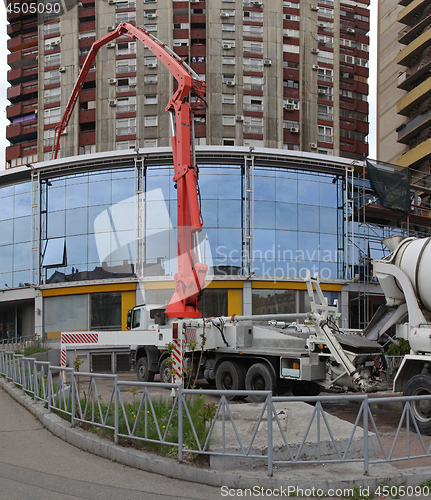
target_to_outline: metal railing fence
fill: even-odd
[[[86,373],[37,361],[0,348],[0,375],[36,401],[44,403],[46,407],[70,420],[72,426],[97,426],[111,434],[117,445],[122,438],[177,449],[178,459],[181,463],[185,453],[258,460],[267,464],[268,475],[272,475],[274,465],[352,462],[363,462],[364,474],[368,473],[369,465],[431,456],[431,437],[421,434],[412,407],[418,401],[431,400],[431,396],[371,398],[367,395],[337,395],[309,397],[274,397],[270,391],[252,391],[253,395],[264,399],[260,406],[255,405],[248,407],[254,410],[256,418],[251,435],[248,424],[246,432],[241,427],[236,409],[244,406],[229,405],[228,399],[234,396],[244,398],[250,395],[251,391],[227,391],[186,389],[178,384],[120,381],[118,375]],[[373,412],[376,407],[390,403],[398,405],[400,412],[398,427],[391,442],[384,438]],[[326,403],[354,403],[358,408],[355,420],[342,439],[332,416],[324,410]],[[293,436],[282,416],[292,410],[285,405],[299,401],[308,403],[309,422],[304,421],[301,435],[296,428]],[[204,420],[204,431],[198,432],[198,417],[192,409],[195,399],[203,396],[216,396],[221,397],[212,415]],[[170,405],[162,415],[157,409],[151,389],[164,388],[171,391],[173,398],[166,398]],[[124,400],[123,392],[133,393],[133,404]],[[103,379],[103,398],[98,385]],[[315,448],[310,454],[310,442]]]

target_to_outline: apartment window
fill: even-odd
[[[297,45],[283,44],[283,52],[288,53],[292,53],[299,54],[299,46]]]
[[[334,153],[332,149],[320,148],[318,148],[317,153],[320,154],[328,155],[332,156]]]
[[[45,24],[44,27],[44,34],[45,36],[60,32],[60,24],[59,22],[55,22],[53,23]]]
[[[318,126],[318,141],[321,142],[332,143],[333,141],[333,128],[331,127],[322,126]]]
[[[44,60],[44,66],[46,67],[55,66],[59,66],[60,64],[60,53],[54,53],[56,54],[51,54],[45,55]]]
[[[233,57],[223,57],[222,62],[225,65],[235,65],[236,63],[235,58]]]
[[[145,119],[145,127],[154,127],[158,125],[158,116],[146,116]]]
[[[145,57],[144,59],[144,63],[146,66],[150,65],[157,64],[157,57]]]
[[[333,63],[333,52],[323,51],[319,51],[317,58],[318,63],[328,64],[332,65]]]
[[[81,155],[90,154],[94,154],[96,151],[96,146],[94,145],[87,145],[83,146],[80,146],[79,149],[79,154]]]
[[[136,4],[135,0],[117,0],[116,3],[116,9],[118,10],[131,8],[135,8]]]
[[[80,32],[78,36],[79,40],[83,39],[92,38],[96,36],[96,32],[94,31],[88,31],[86,32]]]
[[[150,32],[157,32],[157,25],[155,24],[147,24],[144,26],[147,31]]]
[[[121,42],[116,44],[116,54],[119,55],[125,55],[136,54],[136,42]]]
[[[54,87],[56,88],[46,89],[44,92],[44,100],[45,104],[49,104],[60,101],[61,91],[61,87]]]
[[[53,50],[60,47],[61,41],[61,37],[55,37],[53,38],[45,39],[44,43],[45,51]]]
[[[144,140],[144,147],[147,148],[153,148],[157,147],[158,144],[157,139],[148,139]]]
[[[44,75],[44,79],[45,85],[50,85],[60,83],[60,74],[59,70],[52,70],[50,71],[46,71]]]
[[[318,118],[322,120],[332,121],[333,119],[333,106],[321,105],[319,103],[318,108]]]
[[[243,35],[246,37],[258,37],[262,38],[263,36],[263,27],[261,26],[244,25],[243,28]]]
[[[222,125],[225,126],[235,126],[235,116],[231,116],[225,115],[223,116],[222,117]]]
[[[244,98],[244,111],[251,111],[262,112],[263,110],[263,102],[262,98],[256,97],[257,96],[244,95],[243,100]]]
[[[116,150],[124,150],[135,149],[136,147],[136,141],[118,141],[116,144]]]
[[[318,73],[318,80],[322,80],[328,82],[333,82],[333,70],[328,68],[319,68]]]
[[[263,89],[263,77],[253,76],[244,76],[243,80],[244,86],[243,84],[244,90],[257,91],[262,91]]]
[[[153,105],[158,103],[158,96],[156,95],[145,95],[144,100],[145,105]]]
[[[236,28],[235,24],[223,24],[222,27],[222,31],[227,31],[234,32]]]
[[[61,110],[60,112],[60,107],[55,107],[53,108],[49,108],[44,110],[44,121],[45,125],[56,123],[60,121],[60,116]]]
[[[283,103],[284,108],[288,110],[298,110],[300,109],[299,100],[293,99],[285,99]]]
[[[53,128],[45,130],[44,131],[44,147],[48,147],[53,146],[54,142],[55,133],[55,129]]]
[[[174,47],[181,46],[188,46],[189,44],[189,43],[188,39],[174,39],[173,44]]]
[[[126,12],[116,13],[116,22],[117,24],[125,22],[132,22],[136,21],[136,12],[132,12]]]
[[[243,15],[244,17],[244,21],[257,22],[263,22],[263,12],[261,11],[244,11]]]
[[[222,40],[222,48],[227,50],[231,49],[235,47],[235,42],[232,40]]]
[[[157,75],[155,74],[151,74],[149,75],[145,75],[144,78],[144,83],[147,84],[157,84]]]
[[[117,82],[117,93],[134,91],[136,88],[136,78],[134,75],[133,77],[120,78]]]
[[[116,122],[116,134],[117,136],[126,135],[132,135],[136,134],[136,118],[124,118],[122,119],[117,119]]]
[[[222,103],[225,104],[235,104],[235,94],[222,94]]]
[[[300,16],[298,16],[290,14],[284,14],[283,19],[284,17],[284,20],[294,21],[296,22],[300,22]]]
[[[206,60],[205,56],[192,56],[191,62],[194,63],[205,63],[206,61]]]
[[[127,59],[117,60],[116,63],[116,70],[117,74],[120,73],[125,73],[136,72],[136,59],[134,58],[132,59]]]
[[[235,139],[229,138],[225,138],[223,139],[222,140],[222,144],[225,146],[235,146]]]
[[[244,133],[255,134],[263,134],[263,117],[245,116],[244,119]]]
[[[334,18],[334,11],[333,9],[320,7],[318,12],[318,16],[321,17],[330,18]]]
[[[129,96],[131,97],[127,97],[119,98],[117,100],[117,113],[121,113],[134,112],[136,111],[136,96]]]
[[[263,70],[263,61],[262,59],[254,58],[249,58],[245,57],[243,60],[243,71],[262,72]]]
[[[263,140],[255,139],[244,139],[244,146],[247,147],[263,147]]]
[[[235,75],[230,75],[224,74],[222,77],[222,82],[226,84],[233,83],[234,85],[235,81]]]
[[[243,45],[243,47],[244,53],[248,53],[263,54],[263,43],[261,42],[255,42],[248,40],[244,40]]]
[[[235,15],[235,10],[225,9],[223,9],[222,12],[224,14],[226,14],[230,16],[230,17],[234,17]]]
[[[189,29],[189,23],[174,23],[173,27],[175,28],[173,29]]]

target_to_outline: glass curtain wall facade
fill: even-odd
[[[0,287],[15,287],[30,283],[43,284],[134,276],[135,272],[135,168],[125,168],[89,171],[72,175],[52,176],[40,182],[40,282],[31,277],[31,182],[0,187],[1,212],[0,217]],[[343,276],[339,265],[343,230],[342,178],[327,174],[269,167],[256,167],[254,174],[254,245],[251,262],[254,275],[268,278],[303,278],[307,269],[325,279],[337,279]],[[244,242],[244,165],[201,164],[199,181],[203,222],[211,250],[214,275],[244,275],[246,254]],[[144,226],[144,277],[173,275],[176,271],[176,191],[172,182],[173,168],[163,167],[146,167],[144,176],[146,192]]]

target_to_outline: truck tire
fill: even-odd
[[[322,389],[319,385],[314,382],[308,381],[297,381],[292,384],[292,391],[291,391],[293,395],[298,397],[305,396],[318,396]]]
[[[431,435],[431,399],[424,399],[419,401],[411,401],[410,405],[419,430],[423,435]],[[412,377],[407,383],[403,392],[403,396],[431,396],[431,375],[427,374],[421,374]],[[411,421],[411,427],[414,428],[414,423]]]
[[[245,371],[243,367],[238,363],[231,361],[224,361],[218,366],[216,373],[216,386],[217,390],[231,390],[233,391],[244,390],[245,386]],[[234,398],[234,396],[227,396],[226,399],[230,400]]]
[[[251,366],[247,372],[245,382],[245,386],[247,391],[270,391],[274,394],[275,387],[275,383],[274,376],[269,366],[263,363],[256,363]],[[249,395],[249,399],[254,402],[263,402],[266,398],[263,396],[257,396]]]
[[[148,361],[146,357],[142,357],[138,360],[136,370],[137,374],[137,378],[139,382],[152,382],[154,379],[155,372],[153,372],[148,369]]]
[[[168,362],[170,357],[166,357],[162,362],[160,366],[159,377],[160,375],[160,382],[165,383],[172,383],[172,379],[171,368],[170,364]]]

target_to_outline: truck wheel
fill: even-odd
[[[420,432],[425,435],[431,435],[431,399],[425,399],[417,401],[411,401],[410,404],[413,414]],[[426,374],[421,374],[413,377],[407,382],[403,392],[403,396],[431,396],[431,376]],[[411,425],[414,429],[414,424],[412,421]]]
[[[160,375],[160,381],[163,383],[167,383],[167,384],[172,382],[171,366],[168,362],[170,357],[166,357],[162,362],[160,366],[159,377]]]
[[[293,383],[292,388],[292,394],[297,397],[306,396],[318,396],[321,391],[321,387],[317,384],[313,382],[309,381],[298,381]]]
[[[245,385],[247,391],[272,391],[274,394],[275,384],[274,376],[270,368],[266,364],[262,363],[256,363],[251,366],[247,372],[246,376]],[[265,396],[256,396],[250,395],[249,398],[254,402],[262,402],[266,400]]]
[[[147,358],[143,357],[142,357],[138,360],[136,369],[137,373],[137,378],[139,382],[151,382],[155,379],[154,378],[155,373],[153,372],[148,369],[148,363]]]
[[[219,390],[230,390],[235,391],[240,390],[244,390],[245,386],[245,371],[241,365],[235,362],[228,361],[224,361],[218,366],[216,374],[216,388]],[[226,399],[230,400],[234,398],[234,396],[227,396]]]

